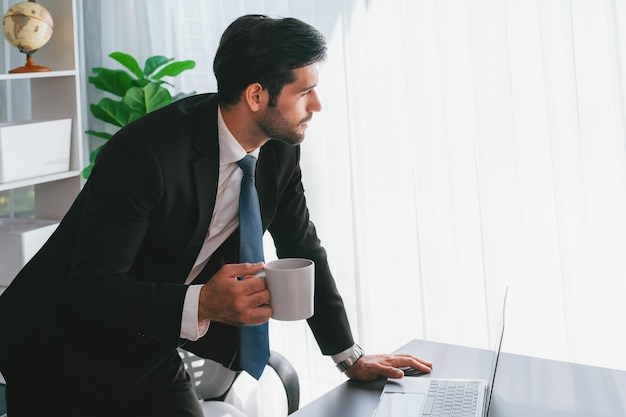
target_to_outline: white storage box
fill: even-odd
[[[0,219],[0,285],[8,285],[22,268],[36,253],[43,245],[55,230],[59,223],[58,221],[50,220],[20,219]]]
[[[69,170],[71,131],[71,119],[57,119],[55,120],[36,120],[17,122],[0,123],[0,183],[15,181]]]

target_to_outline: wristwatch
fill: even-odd
[[[337,363],[336,366],[341,372],[345,372],[360,358],[364,355],[364,351],[358,344],[354,344],[354,352],[346,359],[342,361]]]

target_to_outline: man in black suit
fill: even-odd
[[[318,64],[326,55],[325,39],[316,29],[296,19],[273,19],[255,14],[236,19],[224,32],[214,63],[219,93],[189,97],[153,112],[121,129],[102,149],[90,178],[54,234],[0,297],[0,368],[7,381],[7,397],[10,417],[50,414],[69,416],[114,415],[201,416],[190,381],[175,350],[180,346],[216,362],[220,372],[238,372],[239,328],[266,322],[270,319],[269,294],[262,279],[251,278],[264,264],[238,264],[238,197],[241,172],[235,162],[248,154],[258,157],[256,176],[263,228],[272,234],[279,257],[310,258],[316,265],[315,314],[308,322],[323,353],[332,357],[351,379],[370,380],[379,376],[402,377],[399,367],[409,366],[428,372],[431,364],[409,355],[365,355],[353,340],[346,314],[307,208],[299,165],[300,149],[309,120],[322,107],[316,92]]]

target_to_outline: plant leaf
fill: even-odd
[[[168,85],[172,87],[174,87],[174,84],[171,83],[163,80],[157,80],[159,81],[154,81],[154,82],[159,84],[160,85],[164,84]]]
[[[182,61],[173,62],[169,64],[163,68],[155,75],[151,78],[158,80],[165,76],[169,76],[173,77],[178,75],[184,71],[195,68],[195,61],[191,60],[186,60]]]
[[[148,79],[142,79],[140,80],[132,80],[132,84],[131,87],[138,87],[142,88],[151,83],[153,82]]]
[[[173,102],[169,91],[155,83],[151,83],[142,88],[134,87],[128,90],[127,94],[124,96],[123,101],[128,108],[143,115]]]
[[[94,166],[97,156],[104,145],[101,145],[91,151],[89,158],[89,164],[82,170],[82,174],[83,178],[88,179]]]
[[[89,160],[91,164],[95,163],[96,158],[98,154],[104,145],[101,145],[92,150],[89,157]]]
[[[82,175],[84,179],[88,179],[91,173],[93,167],[93,163],[90,163],[89,165],[85,167],[82,171]]]
[[[105,132],[101,132],[90,130],[86,130],[85,133],[90,135],[96,137],[106,140],[110,139],[113,135],[111,133]]]
[[[138,80],[144,78],[143,72],[135,58],[130,55],[120,52],[114,52],[109,55],[110,57],[118,62],[128,69],[131,73],[135,75]]]
[[[97,105],[91,104],[90,109],[93,116],[105,122],[121,127],[136,119],[142,115],[134,111],[123,102],[115,101],[109,98],[103,98]]]
[[[169,58],[160,55],[156,55],[151,57],[146,60],[144,68],[144,76],[148,77],[158,68],[174,60],[174,58]]]
[[[93,77],[88,78],[89,83],[93,84],[96,88],[113,94],[120,97],[123,97],[125,93],[132,85],[132,79],[128,73],[122,70],[113,70],[97,67],[92,70],[97,76]]]

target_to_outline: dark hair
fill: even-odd
[[[264,15],[244,15],[230,24],[223,34],[214,61],[213,68],[218,84],[218,93],[221,101],[226,104],[238,103],[242,93],[248,85],[258,82],[270,93],[269,105],[274,106],[284,85],[296,80],[292,70],[325,60],[327,50],[325,38],[317,29],[295,18],[274,19]]]

